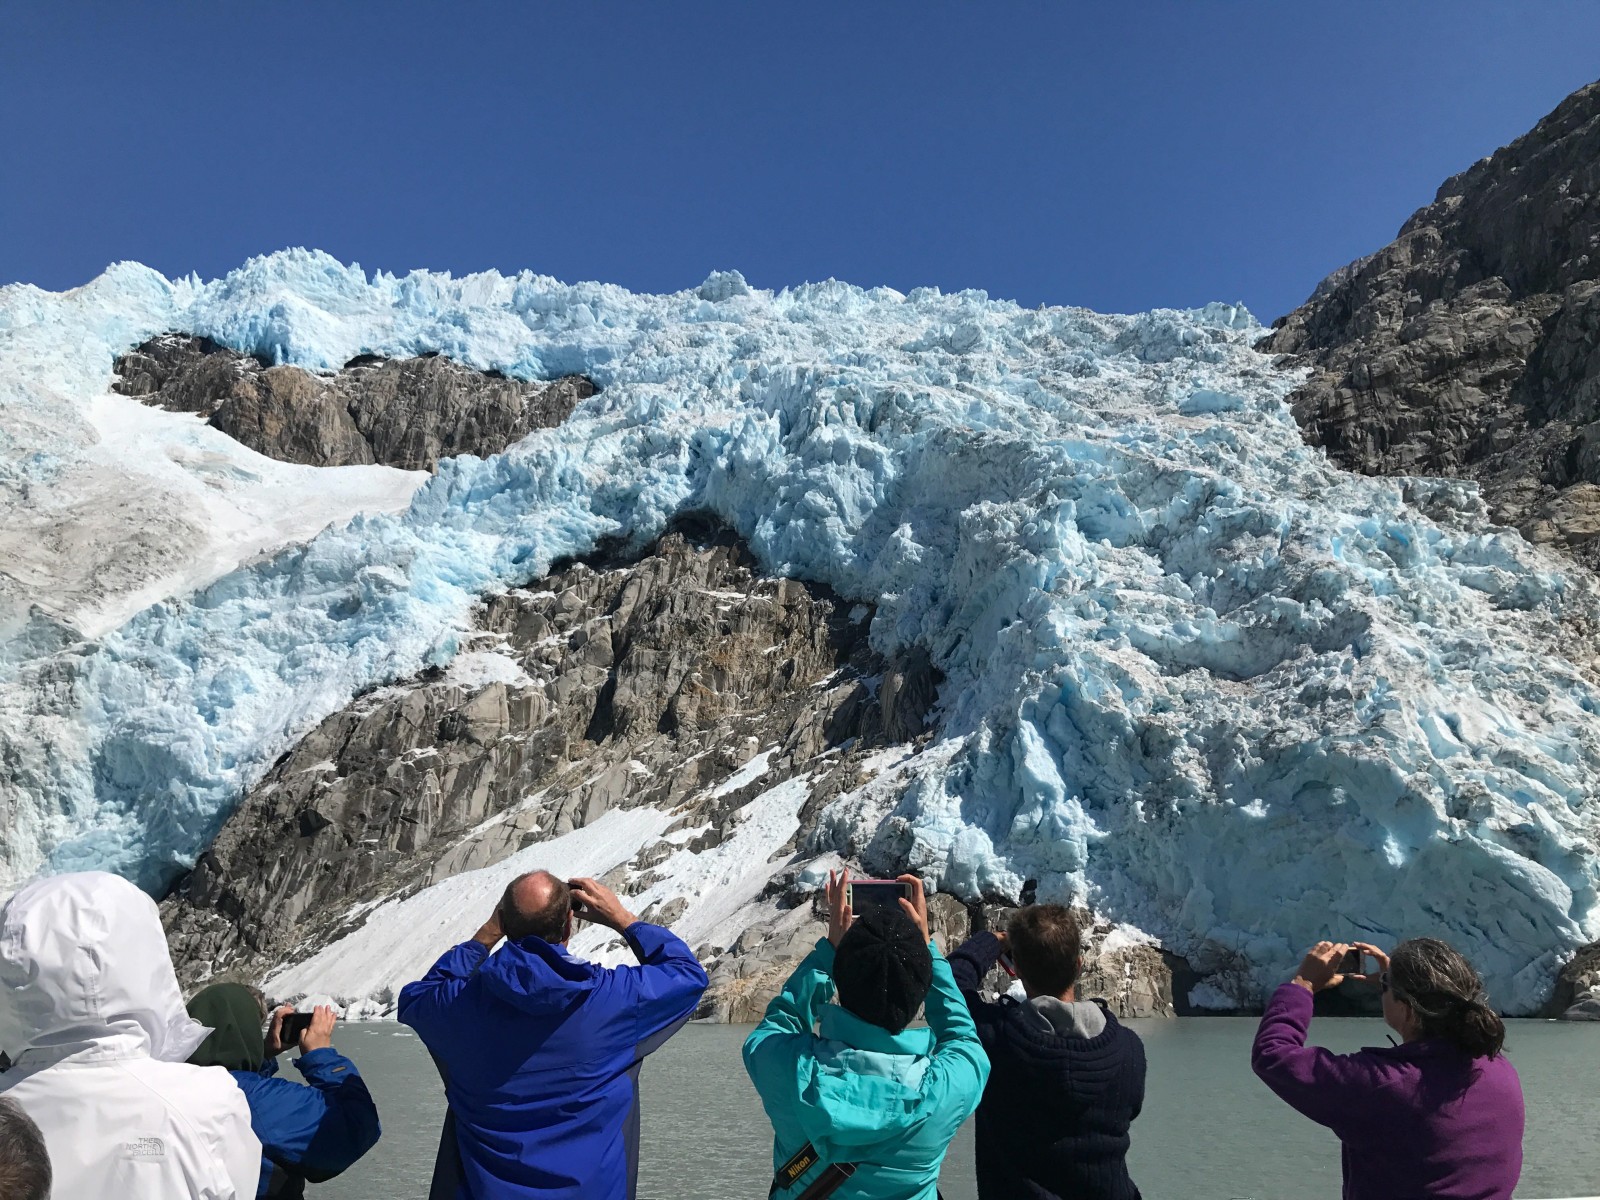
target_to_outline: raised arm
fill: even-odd
[[[836,947],[852,921],[852,909],[846,901],[847,871],[830,871],[825,888],[829,916],[827,934],[798,966],[768,1006],[763,1019],[744,1042],[743,1057],[748,1074],[765,1100],[764,1084],[782,1089],[792,1084],[790,1069],[801,1049],[813,1036],[820,1008],[831,1000],[834,993],[833,968]]]
[[[957,988],[970,1002],[974,1000],[984,1004],[981,993],[982,982],[994,967],[1004,947],[1002,942],[993,932],[983,931],[974,934],[949,956],[949,963]]]
[[[375,1145],[381,1133],[376,1106],[353,1063],[330,1046],[334,1018],[331,1009],[318,1008],[311,1026],[299,1041],[303,1054],[294,1064],[311,1086],[302,1086],[283,1079],[261,1079],[251,1084],[251,1105],[255,1127],[267,1158],[292,1173],[318,1183],[344,1171]]]
[[[957,1125],[975,1110],[990,1072],[990,1062],[981,1042],[977,1026],[953,975],[950,962],[930,943],[933,959],[932,981],[925,1003],[925,1014],[928,1025],[935,1038],[932,1066],[940,1087],[949,1095],[962,1097],[962,1103],[952,1106],[961,1114]]]
[[[990,1071],[990,1062],[982,1046],[977,1027],[950,965],[929,935],[925,888],[919,877],[902,874],[900,881],[908,884],[912,896],[899,902],[928,943],[932,959],[932,980],[924,1005],[928,1026],[936,1039],[929,1074],[923,1085],[924,1098],[932,1102],[933,1110],[950,1116],[952,1134],[977,1107]]]
[[[830,1001],[835,991],[832,972],[835,950],[834,944],[825,938],[819,940],[808,956],[800,963],[768,1006],[762,1020],[747,1038],[743,1047],[743,1057],[747,1071],[760,1092],[764,1080],[780,1078],[783,1074],[781,1063],[792,1061],[802,1043],[812,1038],[820,1009]]]
[[[397,1017],[400,1023],[410,1026],[426,1039],[448,1027],[443,1018],[449,1006],[488,958],[490,950],[502,937],[497,914],[484,923],[472,939],[447,950],[422,979],[403,987],[398,1000]]]
[[[638,966],[620,968],[618,973],[632,993],[639,1026],[638,1036],[644,1053],[650,1052],[694,1013],[708,982],[706,972],[688,945],[666,928],[636,920],[622,931],[624,938],[639,960]]]
[[[636,1024],[634,1037],[638,1053],[646,1055],[658,1047],[693,1014],[708,983],[707,975],[690,947],[668,929],[639,921],[612,890],[592,878],[580,877],[569,881],[576,915],[589,922],[603,925],[621,934],[640,964],[619,968],[611,975],[611,985],[619,989]]]
[[[382,1133],[376,1106],[355,1064],[332,1048],[331,1037],[334,1020],[331,1009],[317,1008],[311,1027],[303,1033],[300,1043],[303,1054],[293,1063],[322,1101],[322,1113],[301,1154],[302,1171],[310,1178],[332,1176],[349,1167],[377,1143]]]
[[[1356,1055],[1337,1055],[1323,1048],[1306,1046],[1305,1041],[1312,1017],[1314,992],[1343,981],[1333,968],[1347,947],[1324,942],[1310,950],[1294,980],[1280,986],[1270,998],[1252,1048],[1252,1069],[1273,1092],[1305,1116],[1337,1131],[1346,1116],[1363,1109],[1362,1095],[1376,1092],[1374,1072]]]

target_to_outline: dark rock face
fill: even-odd
[[[1443,474],[1479,479],[1495,520],[1518,527],[1529,539],[1563,546],[1591,565],[1600,565],[1600,88],[1600,82],[1576,92],[1526,135],[1443,184],[1434,202],[1415,213],[1387,247],[1332,274],[1303,306],[1279,321],[1261,348],[1299,357],[1313,372],[1291,400],[1309,442],[1325,446],[1336,462],[1372,474]]]
[[[1542,1015],[1568,1021],[1600,1021],[1600,941],[1583,947],[1559,972],[1551,1000]]]
[[[168,333],[146,343],[116,361],[116,391],[171,410],[198,413],[223,432],[260,453],[279,460],[319,466],[379,463],[411,470],[431,469],[440,459],[462,454],[493,455],[537,429],[560,425],[578,403],[598,391],[588,379],[577,375],[546,383],[527,383],[468,368],[439,355],[400,359],[361,355],[335,376],[319,376],[296,367],[272,366],[204,339]]]
[[[747,551],[732,535],[702,527],[695,538],[674,531],[634,565],[598,570],[578,563],[537,584],[489,598],[478,619],[479,638],[450,668],[368,694],[309,733],[247,797],[164,911],[175,960],[186,981],[223,973],[259,978],[263,967],[306,956],[350,928],[348,911],[360,901],[399,894],[505,858],[525,846],[584,826],[614,806],[674,808],[699,793],[682,827],[713,826],[701,839],[724,837],[750,797],[801,771],[810,772],[816,804],[854,784],[861,755],[882,742],[882,716],[867,684],[883,666],[865,646],[868,623],[825,590],[755,575]],[[760,783],[719,795],[707,793],[763,747],[775,745]]]

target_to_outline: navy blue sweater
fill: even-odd
[[[991,1003],[980,996],[981,981],[995,965],[1002,948],[992,933],[979,933],[950,955],[951,968],[970,1009],[991,1064],[991,1074],[976,1116],[976,1162],[979,1200],[1139,1200],[1140,1193],[1125,1168],[1131,1122],[1141,1112],[1146,1066],[1142,1041],[1101,1005],[1106,1021],[1104,1031],[1090,1038],[1068,1036],[1041,1028],[1038,1018],[1008,996]]]

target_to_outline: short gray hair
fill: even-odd
[[[49,1200],[52,1183],[52,1168],[43,1135],[36,1124],[19,1105],[8,1097],[0,1096],[0,1195],[10,1200]]]

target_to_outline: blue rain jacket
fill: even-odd
[[[422,980],[403,988],[397,1017],[421,1036],[444,1077],[450,1113],[431,1195],[438,1200],[632,1200],[637,1180],[639,1116],[637,1079],[643,1058],[661,1045],[692,1015],[709,980],[689,947],[665,928],[637,922],[623,933],[640,964],[606,969],[532,936],[491,953],[474,940],[447,951]]]
[[[262,1172],[257,1197],[291,1198],[303,1196],[305,1181],[321,1182],[342,1172],[375,1145],[381,1133],[377,1109],[354,1063],[330,1047],[310,1051],[293,1062],[310,1086],[275,1077],[276,1059],[268,1059],[261,1072],[231,1071],[249,1105],[252,1129],[263,1146]]]

